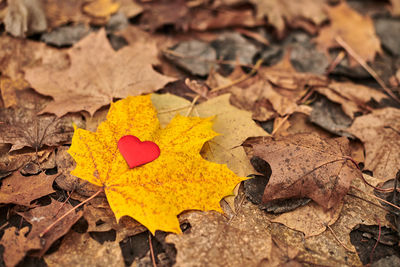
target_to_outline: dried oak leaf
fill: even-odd
[[[38,175],[25,177],[20,174],[20,172],[14,172],[12,175],[2,180],[2,184],[0,188],[0,203],[12,203],[25,206],[30,206],[30,202],[43,196],[45,196],[54,192],[52,185],[56,175],[47,175],[43,172]]]
[[[84,267],[89,266],[105,267],[108,266],[125,267],[124,259],[118,242],[106,242],[101,244],[92,238],[89,233],[81,234],[71,231],[63,240],[61,245],[57,251],[49,255],[44,255],[44,260],[49,267],[68,266]]]
[[[47,227],[58,219],[60,215],[64,214],[71,210],[74,207],[68,203],[64,203],[53,200],[50,205],[37,207],[28,211],[19,213],[19,214],[33,226],[27,237],[28,240],[35,240]],[[69,214],[55,225],[55,226],[42,237],[41,238],[41,244],[42,246],[39,252],[36,253],[37,256],[42,257],[45,253],[55,241],[66,234],[70,229],[82,216],[83,212],[79,211],[80,212],[73,212]]]
[[[285,29],[285,22],[291,25],[305,26],[306,31],[309,27],[306,26],[307,21],[311,26],[311,23],[318,25],[328,18],[324,9],[325,0],[303,0],[299,1],[281,0],[266,1],[262,0],[250,0],[256,7],[258,16],[263,17],[264,16],[268,18],[268,22],[273,25],[276,29],[279,37],[282,37]],[[299,21],[303,23],[295,23]]]
[[[13,267],[17,265],[25,256],[28,251],[42,248],[39,236],[34,239],[27,238],[26,235],[29,231],[29,227],[25,227],[19,230],[15,227],[10,227],[4,231],[4,235],[2,237],[0,241],[0,245],[4,246],[4,250],[3,257],[5,266],[9,267]]]
[[[386,180],[395,177],[396,173],[400,166],[400,159],[398,155],[400,148],[399,137],[400,139],[400,110],[395,108],[386,108],[375,110],[370,114],[362,116],[356,118],[351,126],[347,131],[359,138],[364,143],[366,156],[365,163],[365,168],[372,171],[374,176],[375,177]]]
[[[348,6],[347,2],[342,2],[338,5],[327,9],[331,24],[321,29],[319,35],[316,39],[318,47],[326,51],[331,48],[340,47],[335,38],[340,36],[360,57],[366,61],[373,61],[376,54],[382,52],[379,38],[376,35],[374,25],[372,19],[367,16],[363,16]],[[349,25],[357,25],[357,27],[349,27]],[[356,62],[352,62],[353,66]]]
[[[69,152],[78,165],[71,173],[96,185],[103,187],[110,205],[118,222],[122,216],[130,216],[145,226],[153,233],[158,230],[180,233],[181,231],[177,217],[182,211],[190,209],[223,211],[218,202],[224,197],[232,194],[233,189],[238,183],[247,178],[237,176],[225,165],[213,163],[202,158],[199,153],[205,142],[210,140],[218,134],[212,130],[212,117],[207,118],[175,116],[165,128],[161,128],[157,116],[157,112],[152,103],[150,95],[130,97],[112,104],[106,121],[100,124],[95,133],[80,129],[76,129]],[[124,135],[135,135],[141,140],[154,141],[160,148],[162,154],[154,161],[136,168],[130,169],[117,147],[118,140]]]
[[[361,173],[348,158],[350,154],[350,150],[347,138],[324,139],[314,134],[306,133],[274,138],[270,137],[257,137],[249,139],[246,141],[252,148],[251,155],[262,158],[270,164],[272,170],[272,174],[268,183],[265,189],[262,201],[265,203],[277,199],[285,199],[299,197],[307,197],[312,199],[320,205],[326,210],[338,205],[349,189],[351,181],[356,177],[360,177]]]
[[[123,98],[129,95],[137,95],[152,92],[173,79],[162,75],[153,70],[152,65],[158,62],[157,57],[157,49],[154,43],[147,44],[139,43],[125,47],[115,53],[107,39],[105,30],[103,29],[98,32],[89,35],[69,50],[68,54],[72,60],[69,69],[59,71],[43,67],[27,69],[25,77],[35,90],[42,94],[54,97],[54,102],[50,103],[42,112],[49,112],[61,116],[69,112],[87,111],[92,115],[101,107],[110,103],[113,98]]]

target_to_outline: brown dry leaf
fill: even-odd
[[[271,216],[270,222],[281,223],[292,229],[305,233],[305,238],[321,234],[327,229],[327,225],[333,225],[339,217],[343,206],[343,204],[341,203],[335,207],[327,211],[326,211],[320,206],[314,202],[312,202],[307,205],[298,208],[293,211],[284,213],[280,215],[276,216]]]
[[[365,168],[373,172],[374,177],[385,180],[390,179],[395,177],[396,173],[400,167],[400,159],[399,157],[400,145],[399,141],[400,137],[400,110],[395,108],[385,108],[381,109],[375,110],[370,114],[359,117],[356,118],[351,126],[351,127],[346,130],[360,139],[364,143],[366,156],[365,163]]]
[[[219,9],[215,10],[207,9],[196,9],[191,15],[190,26],[189,26],[192,30],[205,31],[205,30],[220,29],[231,27],[251,27],[260,26],[265,24],[263,20],[255,18],[251,9],[242,9],[238,10],[230,9]]]
[[[57,68],[63,68],[70,63],[63,52],[47,46],[43,43],[36,42],[25,39],[15,38],[8,36],[1,36],[0,41],[0,69],[2,76],[0,82],[0,88],[1,94],[5,107],[9,107],[17,104],[18,97],[17,92],[30,86],[24,79],[24,74],[22,70],[25,67],[30,67],[42,64],[46,65],[49,64],[49,58],[54,58],[54,64],[50,67]]]
[[[301,24],[297,22],[301,20],[304,24],[319,25],[327,18],[324,8],[325,0],[303,0],[299,1],[281,0],[266,1],[262,0],[249,0],[256,6],[258,17],[267,17],[269,23],[273,25],[276,29],[279,37],[282,38],[285,30],[285,22],[291,25]],[[305,30],[307,30],[309,26],[304,26]]]
[[[400,14],[400,1],[398,0],[390,0],[391,4],[391,12],[393,16],[399,16]]]
[[[181,235],[170,235],[165,239],[169,243],[174,243],[177,250],[176,266],[257,266],[262,260],[270,258],[272,244],[270,235],[266,230],[269,223],[267,220],[262,221],[257,218],[248,216],[242,212],[238,214],[231,220],[229,220],[221,214],[213,212],[207,212],[203,213],[197,212],[190,212],[186,217],[192,227],[189,233]],[[192,249],[194,244],[197,249]]]
[[[171,25],[175,27],[173,28],[187,30],[188,26],[188,19],[190,18],[189,14],[190,10],[186,1],[182,0],[168,1],[170,0],[160,0],[158,1],[146,1],[146,3],[142,3],[144,10],[141,16],[140,21],[141,26],[147,30],[149,30],[152,32],[165,25]]]
[[[25,77],[35,90],[42,94],[51,96],[55,99],[41,112],[49,112],[61,116],[69,112],[87,111],[92,115],[101,107],[110,103],[113,98],[123,98],[129,95],[138,95],[151,92],[161,87],[173,79],[162,75],[153,70],[152,65],[157,63],[157,47],[153,44],[137,43],[131,46],[125,47],[117,52],[112,49],[106,37],[105,29],[98,32],[89,35],[68,51],[71,61],[71,65],[68,69],[60,71],[42,67],[27,69]]]
[[[25,37],[26,33],[28,35],[45,31],[47,27],[47,23],[45,14],[41,0],[14,0],[8,2],[7,11],[4,20],[5,30],[12,35],[18,37]]]
[[[3,146],[6,145],[5,149],[0,151],[0,178],[1,175],[9,172],[14,171],[20,168],[29,162],[34,164],[39,165],[43,168],[43,163],[47,161],[53,149],[49,148],[38,151],[26,151],[22,150],[9,152],[11,145],[6,144],[2,144]]]
[[[336,41],[335,38],[340,37],[363,59],[366,61],[373,61],[376,54],[382,52],[379,39],[376,35],[374,25],[372,20],[369,16],[364,16],[349,7],[347,3],[343,1],[337,6],[327,8],[328,15],[330,19],[330,25],[321,29],[319,35],[316,39],[317,44],[319,48],[327,52],[329,48],[341,47]],[[354,65],[358,64],[351,60],[350,62]],[[357,27],[349,27],[349,25],[357,25]]]
[[[37,207],[28,211],[19,213],[25,220],[32,224],[32,228],[27,237],[29,239],[33,240],[39,237],[40,234],[51,224],[55,221],[62,215],[71,210],[74,207],[68,203],[63,203],[53,200],[50,205]],[[35,255],[43,256],[44,254],[56,240],[65,235],[70,229],[82,216],[83,212],[79,211],[80,212],[73,212],[69,214],[55,225],[51,230],[46,233],[41,239],[42,249]]]
[[[12,145],[10,151],[17,150],[25,147],[29,147],[38,150],[44,146],[55,146],[70,142],[73,134],[73,124],[80,125],[85,125],[80,115],[76,114],[70,114],[61,118],[57,118],[56,116],[47,114],[43,115],[36,115],[46,104],[49,101],[33,92],[29,91],[19,91],[16,95],[20,100],[18,107],[12,107],[0,110],[0,127],[1,143],[7,143]]]
[[[55,191],[52,187],[53,182],[56,176],[54,175],[47,175],[43,172],[38,175],[25,177],[20,174],[20,172],[14,172],[11,176],[7,177],[2,180],[2,184],[0,188],[0,203],[12,203],[25,206],[29,206],[32,201],[46,195],[53,193]]]
[[[372,100],[379,102],[388,97],[385,94],[372,88],[362,85],[349,82],[332,82],[326,87],[316,87],[315,90],[324,95],[332,101],[341,104],[343,110],[350,118],[354,118],[354,113],[359,112],[366,111],[371,109],[367,103]]]
[[[91,238],[88,233],[83,234],[79,234],[73,231],[71,231],[63,240],[61,245],[57,251],[44,257],[45,262],[49,267],[64,266],[84,267],[88,266],[105,267],[113,266],[118,267],[123,267],[125,266],[123,257],[118,242],[106,242],[102,244]]]
[[[25,227],[19,230],[15,227],[10,227],[4,231],[4,235],[2,237],[0,241],[0,245],[4,246],[4,250],[3,257],[5,266],[10,267],[14,267],[23,259],[25,255],[28,251],[42,248],[39,236],[38,238],[32,239],[27,238],[26,235],[29,231],[29,227]]]
[[[85,0],[70,0],[66,1],[62,0],[44,0],[44,7],[49,28],[52,29],[68,23],[88,23],[91,19],[83,14],[82,10],[82,6]]]
[[[245,152],[241,144],[250,136],[266,136],[268,134],[252,120],[249,112],[235,108],[229,102],[229,94],[222,95],[195,106],[191,107],[190,102],[182,98],[170,94],[162,95],[153,95],[152,97],[152,101],[158,112],[158,117],[162,126],[164,126],[178,113],[185,115],[189,113],[195,116],[206,117],[216,116],[214,120],[213,129],[221,135],[215,137],[204,146],[201,153],[205,159],[214,162],[221,164],[227,164],[228,168],[234,172],[239,176],[246,176],[255,172],[248,160]]]
[[[130,0],[117,0],[117,1],[120,5],[119,11],[123,13],[127,18],[131,18],[136,16],[143,12],[143,7],[139,4],[134,1]]]
[[[246,142],[253,150],[250,155],[260,157],[270,164],[272,171],[271,177],[265,189],[263,197],[263,203],[278,199],[286,199],[296,197],[308,197],[312,199],[320,205],[326,210],[338,205],[349,189],[351,181],[356,177],[360,177],[361,173],[353,164],[350,160],[346,159],[350,154],[350,151],[347,138],[323,139],[314,134],[297,134],[284,137],[270,138],[272,137],[257,137],[249,139]]]
[[[127,216],[121,218],[117,224],[115,217],[112,211],[108,205],[104,207],[97,207],[93,205],[89,204],[85,206],[83,215],[88,223],[88,227],[87,232],[105,232],[114,229],[116,232],[116,242],[119,242],[130,236],[138,234],[147,230],[145,227],[133,219]]]

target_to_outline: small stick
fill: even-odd
[[[193,100],[191,103],[189,108],[185,116],[188,117],[192,111],[194,107],[194,106],[199,98],[200,96],[201,95],[197,95]]]
[[[347,250],[348,251],[354,253],[356,253],[356,251],[353,251],[355,250],[349,248],[339,240],[339,239],[336,235],[331,227],[327,224],[324,225],[330,230],[330,231],[333,235],[337,242],[339,242],[341,246]]]
[[[90,197],[73,208],[71,209],[55,221],[51,224],[44,230],[39,234],[39,237],[42,237],[50,230],[59,222],[68,215],[75,210],[81,206],[88,202],[94,198],[102,192],[104,191],[104,188],[102,188],[99,190],[94,194]]]
[[[345,53],[342,51],[341,50],[335,59],[334,59],[328,67],[325,72],[325,74],[330,74],[343,59],[345,57]]]
[[[217,87],[212,89],[210,92],[213,92],[228,88],[237,84],[249,78],[258,71],[258,70],[261,66],[263,62],[263,60],[261,59],[257,61],[254,67],[248,74],[243,75],[239,78],[235,80],[230,83],[220,86]]]
[[[151,237],[151,233],[149,232],[148,238],[149,242],[149,246],[151,254],[151,256],[153,267],[157,267],[157,265],[155,259],[153,248],[151,240],[152,239]]]
[[[353,186],[350,186],[351,188],[368,195],[372,197],[389,205],[399,210],[400,210],[400,207],[397,206],[388,201],[387,201],[384,199],[378,197],[372,194],[365,192],[360,189],[357,188]]]
[[[348,54],[354,58],[368,73],[372,76],[383,89],[386,93],[396,101],[400,103],[400,99],[387,87],[383,81],[375,71],[366,63],[364,59],[363,59],[339,36],[338,35],[335,39],[339,45],[340,45],[346,50]]]
[[[377,221],[379,229],[378,237],[376,242],[370,254],[370,264],[372,264],[373,256],[373,255],[378,244],[380,240],[381,236],[381,224],[379,218],[377,218]]]
[[[74,192],[75,188],[70,192],[72,193],[69,193],[67,198],[63,203],[61,207],[59,208],[54,217],[56,217],[61,210],[71,197],[73,192]]]

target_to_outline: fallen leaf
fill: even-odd
[[[127,18],[131,18],[136,16],[143,12],[143,7],[139,4],[134,1],[128,0],[120,0],[116,1],[120,4],[120,12],[122,12]]]
[[[333,7],[326,8],[330,19],[330,25],[322,28],[320,31],[319,35],[315,40],[319,48],[326,51],[331,48],[341,47],[335,40],[336,37],[341,37],[360,57],[366,61],[373,61],[377,53],[382,53],[380,42],[375,33],[373,22],[371,18],[360,14],[348,6],[347,2],[343,2]],[[350,57],[352,67],[358,64]],[[348,25],[359,25],[355,28],[351,27]]]
[[[81,234],[71,231],[64,239],[57,251],[51,254],[44,256],[44,260],[49,267],[62,266],[75,266],[79,267],[94,266],[100,267],[115,266],[125,266],[124,261],[119,244],[116,242],[106,242],[103,244],[98,243],[97,241],[90,237],[89,233]]]
[[[400,158],[397,156],[400,149],[400,146],[398,141],[400,136],[400,113],[399,109],[393,108],[385,108],[383,109],[378,109],[367,115],[356,117],[352,125],[347,131],[360,139],[364,143],[366,156],[365,163],[365,169],[372,170],[374,177],[386,180],[395,177],[396,173],[400,166]]]
[[[73,209],[72,205],[68,203],[64,203],[52,200],[51,204],[46,206],[40,206],[25,212],[19,212],[18,214],[20,215],[32,225],[32,228],[27,237],[28,240],[33,240],[38,239],[40,235],[47,227],[58,219],[62,215]],[[45,253],[55,241],[66,234],[70,229],[82,216],[83,212],[79,211],[80,212],[73,212],[69,214],[61,220],[42,237],[40,238],[42,247],[41,247],[40,251],[34,253],[41,258]]]
[[[18,37],[25,37],[26,34],[30,35],[36,33],[42,32],[46,30],[47,26],[46,17],[43,8],[42,1],[38,0],[32,0],[28,1],[24,0],[16,0],[8,2],[7,12],[4,19],[5,30],[12,35]]]
[[[48,112],[61,116],[69,112],[87,111],[92,115],[101,107],[110,103],[113,98],[123,98],[129,95],[137,95],[151,92],[161,87],[172,79],[164,76],[153,70],[152,65],[158,62],[156,55],[157,50],[154,44],[145,44],[139,43],[122,49],[117,52],[113,51],[108,41],[104,29],[98,32],[90,34],[67,52],[71,59],[71,64],[68,69],[61,71],[40,67],[26,70],[25,77],[35,90],[42,94],[51,96],[55,99],[41,113]]]
[[[400,15],[400,1],[398,0],[390,0],[391,4],[391,11],[393,16],[396,16]]]
[[[4,250],[3,257],[5,266],[9,267],[13,267],[17,265],[25,256],[25,254],[29,251],[42,248],[39,237],[32,240],[26,237],[26,235],[29,231],[29,227],[25,227],[19,230],[15,227],[10,227],[4,231],[4,235],[2,237],[0,241],[0,245],[4,246]]]
[[[270,235],[267,230],[268,221],[263,222],[246,214],[241,213],[236,216],[230,221],[222,215],[214,212],[201,213],[195,212],[191,212],[186,218],[191,226],[189,233],[181,235],[168,235],[165,242],[174,243],[177,250],[176,266],[257,266],[262,260],[270,258],[272,244]],[[192,249],[195,243],[196,249]]]
[[[256,7],[258,17],[267,17],[269,23],[273,25],[276,29],[279,37],[282,38],[284,33],[285,27],[285,22],[290,25],[295,24],[296,20],[304,20],[304,23],[308,21],[316,25],[319,25],[328,18],[324,10],[324,5],[326,1],[322,0],[307,0],[295,1],[295,2],[288,0],[281,1],[277,0],[272,1],[254,0],[250,0]],[[307,27],[304,28],[307,30]]]
[[[240,9],[205,9],[195,9],[191,14],[190,24],[189,25],[190,29],[200,31],[220,29],[231,27],[254,27],[264,25],[264,21],[260,18],[255,18],[251,9],[242,8]]]
[[[146,228],[132,218],[125,216],[120,219],[118,224],[113,213],[109,206],[103,207],[96,207],[90,204],[85,206],[84,213],[83,215],[88,223],[88,227],[87,232],[104,232],[112,230],[112,229],[116,231],[116,242],[119,242],[130,236],[132,236],[146,231]]]
[[[320,93],[324,95],[332,101],[341,104],[343,110],[350,118],[354,118],[354,113],[359,112],[365,112],[372,108],[368,106],[368,102],[373,100],[379,103],[384,99],[387,99],[387,96],[383,93],[375,89],[362,85],[349,82],[331,82],[328,86],[324,87],[315,87],[314,89]]]
[[[0,134],[2,137],[1,143],[7,143],[12,145],[10,151],[17,150],[25,147],[29,147],[38,150],[44,146],[55,146],[70,142],[73,134],[73,123],[83,127],[84,123],[80,115],[76,114],[70,114],[62,118],[58,118],[53,115],[37,115],[40,109],[46,105],[47,100],[37,95],[33,94],[29,91],[21,91],[16,94],[23,103],[19,103],[18,107],[12,107],[0,110]]]
[[[83,8],[84,12],[94,17],[100,17],[109,18],[109,16],[118,11],[120,5],[112,0],[94,0],[83,6]]]
[[[38,175],[32,176],[23,176],[18,172],[14,172],[11,176],[7,177],[2,180],[2,184],[0,188],[0,203],[12,203],[25,206],[29,206],[32,201],[46,195],[53,193],[55,191],[52,187],[53,182],[56,176],[54,175],[47,175],[43,172]]]
[[[304,233],[306,238],[313,236],[318,235],[322,233],[326,230],[328,225],[334,224],[340,215],[342,208],[343,204],[341,203],[335,207],[327,211],[326,211],[320,206],[314,202],[312,202],[307,205],[298,208],[293,211],[284,213],[280,215],[276,216],[271,216],[269,221],[283,224],[290,228]]]
[[[202,153],[203,157],[210,161],[222,164],[227,164],[228,168],[234,172],[239,176],[247,176],[255,171],[249,162],[246,154],[241,144],[250,136],[267,136],[268,134],[252,120],[249,112],[242,110],[236,108],[229,103],[229,93],[221,96],[216,97],[198,105],[194,106],[190,114],[203,117],[216,116],[214,120],[213,129],[221,135],[215,137],[203,146]],[[186,115],[191,109],[190,102],[182,98],[172,95],[159,95],[153,94],[152,99],[154,105],[158,111],[158,117],[162,126],[165,126],[174,116],[178,112],[182,115]]]
[[[50,32],[42,34],[41,39],[45,43],[56,46],[61,47],[69,46],[74,44],[81,40],[84,37],[90,33],[90,28],[82,24],[78,25],[62,26],[57,28]]]
[[[307,197],[312,199],[326,210],[338,205],[349,189],[351,181],[356,177],[360,177],[361,173],[353,164],[350,160],[345,158],[349,156],[350,152],[347,138],[323,139],[314,134],[297,134],[284,137],[270,138],[272,137],[257,137],[249,139],[246,143],[252,147],[251,156],[256,156],[262,158],[270,164],[272,170],[272,174],[270,180],[265,189],[263,197],[263,203],[278,199],[286,199],[296,197]]]
[[[49,62],[49,57],[53,59],[55,64],[52,64],[51,67],[56,68],[62,68],[70,63],[65,56],[64,52],[47,46],[45,44],[25,39],[11,37],[6,35],[0,38],[0,70],[2,74],[0,82],[1,82],[0,86],[1,94],[5,107],[17,105],[17,99],[22,100],[17,95],[18,92],[22,90],[30,87],[28,83],[24,78],[24,74],[22,70],[25,67],[30,67],[43,64],[48,66]]]
[[[45,0],[44,3],[44,7],[49,28],[52,29],[70,23],[89,23],[90,18],[84,15],[82,11],[82,6],[85,1],[83,0],[69,0],[68,2],[61,0]]]
[[[145,226],[154,234],[155,230],[160,230],[181,233],[177,217],[182,211],[190,209],[222,211],[218,201],[224,197],[232,194],[234,186],[246,178],[237,176],[225,165],[213,163],[203,159],[199,153],[204,143],[217,135],[212,129],[212,118],[186,117],[177,114],[165,128],[161,129],[156,110],[152,104],[150,95],[127,98],[112,104],[106,121],[101,124],[95,133],[80,129],[76,129],[69,152],[77,163],[77,167],[70,173],[96,185],[103,187],[110,205],[118,221],[123,216],[130,216]],[[157,159],[147,164],[131,169],[118,151],[117,144],[118,140],[124,135],[133,135],[144,141],[153,141],[159,146],[161,153]]]

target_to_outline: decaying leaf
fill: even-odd
[[[56,252],[45,256],[44,259],[47,265],[51,267],[62,266],[75,266],[79,267],[94,266],[101,267],[112,266],[121,267],[125,266],[120,247],[117,242],[106,242],[101,244],[95,240],[87,233],[81,234],[71,231],[63,240],[62,244]]]
[[[207,118],[175,116],[167,126],[161,129],[156,110],[151,101],[150,95],[127,98],[112,104],[106,121],[101,124],[94,133],[81,129],[76,129],[69,152],[77,163],[77,167],[73,170],[72,174],[99,186],[103,187],[110,205],[118,221],[123,216],[130,216],[145,226],[154,234],[155,230],[160,230],[181,233],[177,217],[182,211],[190,209],[222,211],[218,202],[224,197],[232,194],[234,186],[246,178],[237,176],[225,165],[213,163],[203,159],[199,153],[205,142],[211,139],[218,134],[212,130],[212,117]],[[124,135],[133,135],[144,141],[153,141],[159,146],[161,153],[157,159],[144,165],[130,169],[117,147],[118,140]]]
[[[125,216],[120,219],[118,224],[112,211],[108,205],[104,207],[98,207],[90,204],[85,206],[84,217],[88,223],[88,227],[87,232],[105,232],[114,229],[116,232],[116,242],[119,242],[130,236],[132,236],[140,233],[146,231],[146,228],[132,218]]]
[[[349,189],[351,181],[356,177],[360,177],[361,173],[348,158],[350,154],[347,138],[323,139],[314,134],[296,134],[278,138],[264,137],[252,138],[246,141],[252,148],[251,155],[262,158],[270,164],[272,170],[272,174],[270,180],[265,189],[263,200],[264,203],[277,199],[284,199],[296,197],[308,197],[312,199],[326,210],[338,205]]]
[[[43,67],[27,69],[25,77],[35,90],[42,94],[54,97],[54,102],[50,103],[42,112],[49,112],[61,116],[69,112],[75,112],[85,110],[92,114],[101,107],[110,103],[115,98],[123,98],[129,95],[137,95],[151,92],[161,87],[172,79],[162,75],[153,70],[152,65],[158,62],[157,57],[157,49],[153,43],[147,44],[138,43],[115,52],[111,47],[108,41],[104,30],[89,35],[69,50],[68,54],[71,59],[71,65],[68,69],[60,71]]]
[[[332,101],[341,104],[343,111],[351,118],[353,118],[355,112],[361,112],[370,109],[367,103],[373,100],[379,103],[379,102],[388,97],[385,94],[375,89],[362,85],[349,82],[331,82],[328,86],[324,87],[315,87],[315,90],[324,95]]]
[[[76,114],[69,114],[61,118],[57,118],[56,116],[47,114],[41,115],[37,115],[38,111],[45,105],[46,101],[39,97],[26,92],[20,92],[17,96],[25,100],[23,104],[18,106],[0,110],[0,127],[1,143],[12,144],[10,151],[17,150],[27,146],[37,150],[45,146],[55,146],[70,142],[73,134],[73,123],[82,126],[84,125],[82,118]]]
[[[328,15],[330,19],[330,25],[321,29],[319,35],[316,40],[318,47],[326,51],[331,48],[340,47],[340,46],[335,39],[337,37],[341,37],[360,57],[366,61],[373,61],[376,54],[382,52],[379,40],[375,33],[373,22],[371,18],[360,14],[348,6],[347,2],[342,2],[338,5],[327,9]],[[357,27],[349,27],[349,25],[357,25]]]
[[[119,3],[116,3],[112,0],[94,0],[84,5],[83,10],[88,14],[95,17],[100,17],[109,18],[110,15],[118,11],[119,5],[120,7]]]
[[[52,193],[55,191],[52,187],[53,182],[56,176],[54,175],[46,175],[43,171],[39,175],[31,176],[23,176],[18,172],[14,172],[12,175],[2,180],[2,184],[0,188],[0,203],[12,203],[21,205],[26,206],[30,206],[31,201],[47,195]]]
[[[259,17],[267,17],[269,23],[273,25],[276,29],[279,37],[283,37],[283,35],[285,28],[285,22],[291,25],[295,25],[297,20],[303,20],[303,24],[309,21],[309,24],[314,23],[312,24],[318,25],[328,18],[327,17],[324,8],[325,0],[307,0],[295,1],[295,2],[288,0],[281,1],[277,0],[272,1],[254,0],[250,0],[250,2],[254,3],[257,9],[257,13]],[[306,26],[305,29],[309,29]]]
[[[189,233],[181,235],[169,235],[165,241],[174,243],[177,250],[176,266],[257,266],[261,261],[270,259],[272,244],[270,234],[266,230],[269,223],[268,220],[261,221],[254,217],[250,217],[248,213],[241,213],[236,216],[230,221],[222,215],[214,212],[200,213],[196,212],[192,212],[186,217],[192,227]],[[197,249],[192,249],[194,244]]]
[[[71,210],[74,207],[68,203],[63,203],[53,200],[50,205],[37,207],[28,211],[19,213],[19,214],[33,226],[27,237],[28,240],[34,240],[51,224],[55,221],[62,215]],[[60,221],[49,231],[41,238],[41,244],[42,246],[39,252],[35,253],[38,256],[42,257],[44,254],[56,240],[65,235],[70,229],[82,216],[83,212],[79,211],[80,212],[73,212],[69,214]]]
[[[400,159],[398,155],[400,150],[399,137],[400,139],[400,113],[399,109],[393,108],[385,108],[372,111],[373,113],[356,118],[348,131],[349,132],[357,137],[364,143],[366,156],[365,163],[365,168],[372,171],[374,176],[381,179],[387,180],[395,177],[396,173],[400,166]]]
[[[6,229],[0,241],[0,245],[4,246],[5,249],[3,255],[4,262],[7,267],[13,267],[17,265],[24,257],[27,252],[31,250],[40,249],[41,245],[39,237],[37,237],[34,239],[30,239],[25,236],[29,231],[29,227],[25,227],[19,230],[15,227],[11,227]]]

